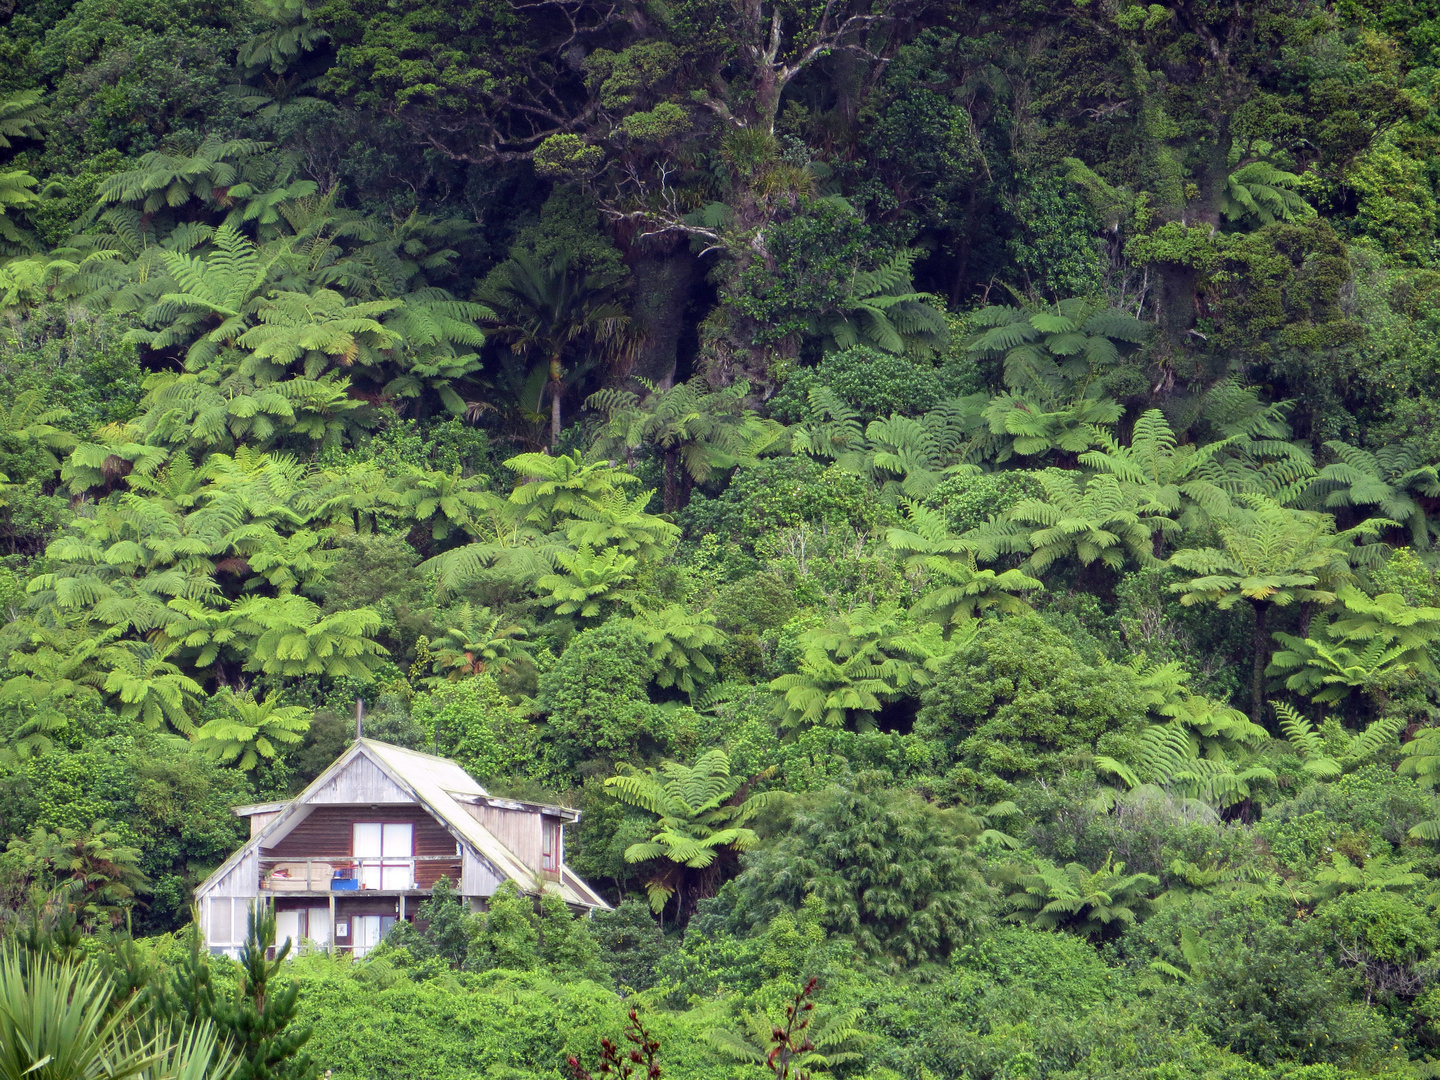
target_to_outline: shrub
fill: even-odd
[[[950,531],[959,534],[984,524],[991,517],[1005,513],[1026,498],[1043,498],[1043,488],[1030,472],[1012,471],[952,477],[941,482],[925,499],[926,505],[942,513]]]
[[[857,346],[825,356],[816,367],[794,371],[770,403],[770,415],[786,423],[796,423],[808,417],[808,392],[814,386],[828,386],[845,402],[860,413],[862,423],[895,414],[918,416],[933,408],[947,397],[946,389],[935,369],[927,362],[881,352],[865,346]]]
[[[811,895],[820,903],[822,925],[831,932],[849,937],[863,953],[911,964],[946,956],[968,935],[988,920],[990,892],[967,849],[980,828],[974,818],[960,811],[940,810],[912,792],[884,788],[876,774],[864,774],[800,802],[787,829],[747,862],[736,886],[752,924],[798,908]]]
[[[670,747],[670,714],[650,703],[646,688],[653,670],[648,646],[627,620],[614,620],[575,636],[555,666],[541,678],[536,704],[545,717],[546,752],[556,768],[569,775],[585,762],[586,771],[608,769],[607,762],[628,761],[636,765]]]
[[[1136,730],[1144,722],[1146,711],[1131,667],[1102,661],[1089,665],[1067,639],[1038,615],[984,622],[972,642],[959,646],[944,662],[933,684],[922,695],[922,706],[915,722],[915,733],[943,744],[959,767],[952,774],[952,783],[992,794],[1007,792],[1009,781],[1030,777],[1055,777],[1068,766],[1076,765],[1106,734]]]

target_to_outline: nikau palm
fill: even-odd
[[[572,252],[562,249],[547,264],[517,250],[502,267],[498,278],[479,291],[477,298],[494,313],[488,320],[499,337],[508,338],[515,353],[538,352],[547,364],[551,405],[549,446],[558,446],[562,421],[561,400],[564,390],[564,354],[574,343],[589,338],[597,348],[613,349],[620,345],[627,317],[616,296],[622,277],[585,273]]]

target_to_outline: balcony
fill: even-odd
[[[442,875],[458,885],[461,879],[462,861],[458,854],[400,857],[311,856],[306,858],[275,856],[258,858],[261,892],[273,895],[311,896],[320,895],[396,895],[408,893],[428,894]]]

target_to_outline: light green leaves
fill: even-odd
[[[252,695],[228,694],[226,701],[229,714],[210,721],[195,733],[194,742],[213,760],[249,771],[263,760],[275,759],[282,746],[299,744],[310,727],[310,711],[300,706],[281,706],[273,692],[262,701],[256,701]]]
[[[746,778],[731,776],[728,756],[719,748],[703,754],[692,767],[666,761],[659,769],[628,770],[605,781],[606,790],[622,801],[656,816],[656,831],[649,842],[636,843],[625,849],[626,860],[633,863],[665,860],[646,886],[653,910],[660,912],[683,881],[685,869],[700,870],[710,866],[724,849],[744,850],[758,839],[747,825],[761,809],[784,796],[774,792],[757,793],[734,805],[731,798],[744,786]]]

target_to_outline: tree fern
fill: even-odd
[[[1276,167],[1273,163],[1261,160],[1242,165],[1228,176],[1220,197],[1220,212],[1228,221],[1249,221],[1261,226],[1315,213],[1308,203],[1294,189],[1301,177]]]
[[[193,198],[212,204],[217,192],[226,191],[239,180],[241,162],[267,148],[267,144],[247,139],[225,140],[213,134],[205,137],[192,153],[174,149],[152,151],[141,156],[136,168],[116,173],[102,181],[97,191],[98,205],[102,207],[116,203],[133,204],[148,215],[167,207],[180,207]]]
[[[657,862],[661,863],[646,885],[652,908],[658,913],[691,876],[684,871],[706,869],[727,850],[742,851],[756,842],[757,836],[747,825],[763,809],[784,796],[778,792],[763,792],[740,798],[746,779],[731,775],[729,758],[722,749],[714,749],[700,756],[691,767],[669,760],[656,769],[622,768],[621,774],[605,780],[606,790],[625,803],[640,808],[655,817],[655,831],[649,841],[633,844],[624,851],[626,860],[633,863]]]
[[[12,140],[23,138],[39,138],[40,126],[48,114],[41,103],[42,92],[38,90],[24,90],[0,98],[0,149],[12,149]]]
[[[912,266],[920,252],[906,249],[873,270],[857,272],[852,277],[844,296],[833,303],[833,310],[811,317],[808,333],[821,339],[827,351],[841,350],[864,345],[895,354],[907,353],[927,355],[943,347],[947,334],[947,324],[933,297],[913,291]]]

